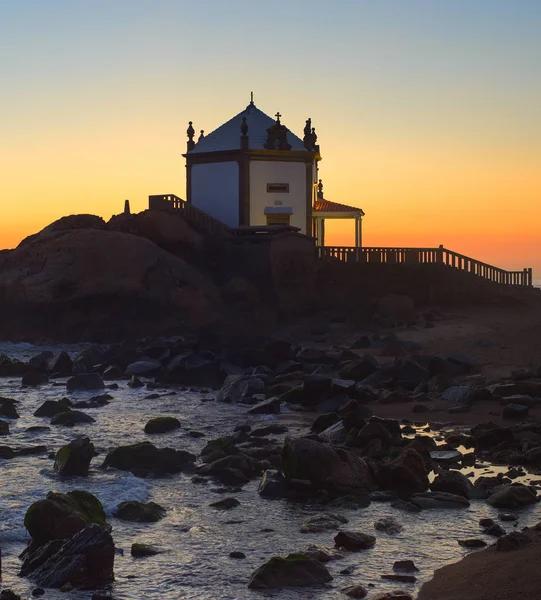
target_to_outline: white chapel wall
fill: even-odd
[[[231,227],[238,227],[239,223],[239,167],[236,161],[192,165],[191,174],[191,204]]]
[[[291,225],[300,228],[302,233],[306,233],[306,166],[304,162],[256,161],[250,161],[250,225],[266,225],[267,221],[265,213],[265,207],[277,207],[291,208],[292,212],[290,220]],[[267,192],[267,184],[289,184],[289,193],[279,193]]]

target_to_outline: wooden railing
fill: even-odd
[[[360,248],[340,246],[330,246],[326,247],[318,247],[319,257],[325,260],[336,260],[344,262],[398,264],[442,264],[460,271],[467,272],[489,281],[507,285],[530,287],[533,285],[532,268],[526,268],[521,271],[508,271],[501,269],[447,249],[442,246],[438,248],[404,248],[364,247]]]
[[[230,235],[230,228],[218,220],[212,217],[205,212],[188,203],[179,197],[173,194],[168,194],[164,195],[155,195],[149,196],[149,209],[154,210],[180,210],[186,222],[197,229],[201,229],[210,235],[221,236],[225,236]]]

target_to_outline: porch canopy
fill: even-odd
[[[317,199],[315,201],[312,212],[313,226],[313,234],[316,239],[316,243],[318,247],[325,247],[325,219],[355,219],[355,248],[362,248],[362,218],[365,214],[363,210],[359,208],[326,200],[323,195],[323,183],[319,179]]]

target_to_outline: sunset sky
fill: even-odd
[[[13,248],[23,238],[65,214],[92,213],[107,218],[121,211],[125,199],[130,199],[133,212],[146,209],[148,194],[173,193],[185,197],[185,159],[187,121],[208,132],[244,109],[254,90],[256,106],[273,116],[278,109],[286,126],[301,136],[306,117],[313,118],[323,159],[319,166],[327,199],[363,207],[365,246],[444,246],[506,268],[534,267],[541,276],[541,0],[274,0],[0,0],[0,248]],[[353,244],[353,223],[342,222],[328,228],[328,243]]]

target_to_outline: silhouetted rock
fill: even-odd
[[[185,451],[168,448],[159,449],[149,442],[143,442],[137,444],[117,447],[109,452],[106,457],[102,467],[109,467],[132,472],[137,475],[145,476],[149,474],[164,475],[178,473],[183,469],[192,465],[195,461],[196,457],[192,454]]]
[[[81,373],[67,380],[66,386],[68,391],[89,390],[104,389],[104,383],[100,375],[96,373]]]
[[[16,408],[16,401],[13,399],[0,397],[0,416],[11,419],[15,419],[20,418]]]
[[[180,421],[173,417],[157,417],[147,422],[144,429],[145,433],[150,434],[156,434],[169,432],[180,428],[181,426]]]
[[[126,501],[119,504],[116,509],[115,516],[122,520],[136,522],[156,522],[165,516],[166,510],[155,502],[142,503],[137,501]]]
[[[78,437],[62,448],[56,454],[54,466],[55,471],[62,475],[83,476],[87,476],[90,463],[94,455],[94,446],[88,437]]]
[[[295,587],[317,585],[329,582],[333,579],[326,567],[320,562],[304,554],[290,554],[284,558],[280,557],[274,557],[270,559],[255,571],[251,577],[248,586],[249,589],[267,589],[287,587]]]
[[[350,531],[341,531],[334,537],[335,545],[339,548],[343,548],[350,551],[359,551],[372,548],[376,542],[376,538],[374,536],[360,532]]]

